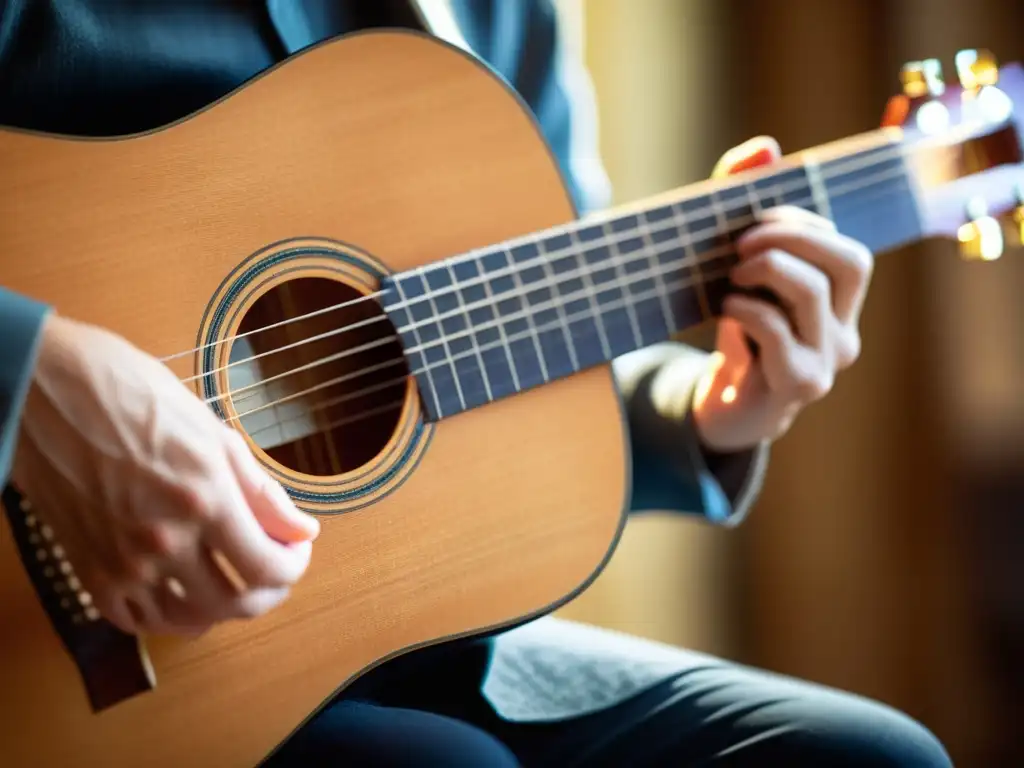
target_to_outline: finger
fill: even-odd
[[[257,520],[269,536],[283,543],[294,543],[315,539],[320,532],[320,524],[316,518],[299,510],[280,484],[268,475],[259,464],[240,434],[231,429],[232,438],[228,440],[228,455],[229,461],[237,476],[243,494]]]
[[[231,619],[252,618],[263,614],[280,604],[290,594],[287,587],[273,588],[239,589],[226,578],[217,565],[207,553],[190,569],[182,579],[166,578],[154,593],[163,622],[176,633],[184,632],[193,635],[218,622]]]
[[[766,136],[759,136],[750,139],[743,143],[727,151],[720,159],[712,171],[712,178],[720,178],[770,164],[780,158],[782,153],[778,142],[773,138]]]
[[[781,205],[762,210],[759,220],[761,223],[778,222],[804,225],[832,231],[836,229],[834,222],[823,216],[807,209],[792,205]]]
[[[910,100],[904,94],[899,94],[889,99],[886,105],[880,125],[884,128],[887,127],[898,127],[903,125],[906,121],[909,115],[910,107]]]
[[[831,287],[825,274],[810,264],[783,251],[773,249],[756,254],[732,270],[730,277],[734,284],[743,288],[766,288],[776,295],[790,310],[797,337],[811,347],[820,350],[826,345],[831,322]]]
[[[311,543],[307,541],[296,544],[283,544],[272,539],[256,520],[238,485],[229,481],[222,486],[220,508],[207,532],[206,543],[210,547],[221,552],[244,583],[250,587],[283,587],[292,585],[302,576],[308,565],[311,553]]]
[[[174,587],[169,586],[169,580],[163,579],[148,587],[138,586],[124,592],[123,604],[132,617],[134,627],[133,634],[170,635],[196,637],[210,628],[217,621],[192,604],[188,604],[176,594]],[[178,605],[183,606],[184,610],[168,610],[168,600],[175,601]]]
[[[158,631],[160,623],[156,612],[144,607],[145,599],[140,600],[137,588],[120,586],[116,588],[101,590],[93,595],[93,604],[105,619],[125,633],[135,635]]]
[[[784,400],[796,400],[807,402],[821,398],[830,389],[832,372],[821,365],[813,351],[801,345],[794,337],[788,319],[779,308],[766,302],[739,295],[733,295],[726,298],[723,304],[723,314],[738,321],[746,334],[759,344],[761,352],[761,364],[765,379],[771,392]]]
[[[743,370],[752,360],[751,350],[741,325],[733,319],[728,317],[723,317],[719,319],[716,335],[716,348],[724,358],[723,367],[732,370]]]
[[[774,249],[785,251],[810,263],[825,273],[831,279],[834,313],[843,325],[855,324],[862,307],[873,267],[873,258],[869,250],[858,242],[837,232],[822,228],[801,226],[795,222],[775,222],[763,224],[744,233],[737,241],[736,248],[741,258],[749,258],[759,252]]]

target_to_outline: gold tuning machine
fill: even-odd
[[[1015,233],[1018,239],[1018,244],[1024,244],[1024,185],[1018,184],[1015,189],[1017,204],[1012,213],[1012,219],[1015,229]]]
[[[908,99],[934,98],[942,95],[945,90],[945,85],[943,80],[941,62],[937,59],[925,59],[927,60],[909,62],[903,66],[900,77],[904,94]]]
[[[1002,226],[998,220],[989,215],[986,202],[981,198],[973,198],[967,203],[966,212],[970,221],[959,228],[958,235],[961,256],[967,261],[994,261],[1002,256],[1005,245]]]
[[[998,64],[994,55],[988,50],[965,49],[958,52],[955,57],[955,65],[959,81],[964,90],[971,93],[976,93],[986,87],[998,84],[999,74]]]

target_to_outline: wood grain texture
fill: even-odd
[[[111,328],[158,357],[192,348],[207,305],[225,276],[252,253],[289,237],[323,237],[354,244],[396,271],[570,219],[573,211],[561,177],[535,126],[518,101],[479,64],[422,36],[390,33],[354,36],[311,50],[191,119],[154,133],[117,141],[82,141],[0,131],[1,284],[54,303],[61,313]],[[390,494],[359,510],[325,518],[310,571],[285,606],[256,621],[224,625],[198,641],[148,638],[157,689],[98,715],[91,714],[77,673],[59,645],[16,559],[7,529],[0,530],[0,753],[4,765],[207,766],[247,768],[256,764],[338,688],[381,659],[416,645],[497,625],[553,607],[590,581],[608,558],[621,529],[629,480],[621,406],[608,369],[601,368],[439,423],[414,473]],[[191,359],[173,363],[180,376],[191,374]]]

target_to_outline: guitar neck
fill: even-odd
[[[672,337],[675,333],[718,316],[730,286],[728,274],[737,260],[734,242],[767,208],[790,204],[829,218],[841,232],[863,242],[876,254],[921,238],[922,223],[901,143],[881,131],[807,151],[766,170],[698,184],[601,215],[474,251],[394,276],[384,284],[384,307],[402,339],[410,369],[416,377],[429,419],[436,420],[561,378]]]

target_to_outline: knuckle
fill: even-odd
[[[805,402],[814,402],[823,398],[831,391],[833,384],[833,376],[828,374],[806,376],[798,381],[797,386],[798,393]]]
[[[851,366],[859,359],[862,348],[862,342],[859,334],[855,332],[842,335],[837,346],[837,360],[840,367],[845,368]]]
[[[766,277],[777,279],[785,274],[785,255],[782,251],[775,249],[769,249],[762,254],[758,260],[761,270]]]
[[[147,558],[138,551],[122,549],[109,559],[107,565],[109,573],[114,581],[126,585],[132,585],[145,582],[149,574],[150,564]]]
[[[142,527],[137,537],[139,546],[148,553],[160,556],[170,556],[178,551],[178,537],[174,529],[169,522],[161,521],[156,521],[147,524]]]
[[[274,589],[265,589],[248,592],[236,600],[234,606],[234,613],[238,618],[247,619],[253,619],[266,614],[286,599],[290,592],[288,588],[276,588]]]
[[[851,258],[851,262],[853,269],[857,275],[863,279],[870,277],[874,268],[874,257],[871,251],[865,245],[859,244],[852,250]]]
[[[831,293],[832,285],[828,275],[822,271],[817,269],[813,269],[808,271],[808,285],[811,293],[818,297],[829,297]]]
[[[831,285],[826,275],[816,269],[808,269],[804,279],[795,282],[794,290],[797,300],[805,304],[819,304],[827,300],[831,292]]]
[[[208,497],[195,487],[182,487],[177,489],[175,503],[181,515],[185,518],[194,522],[205,523],[214,519],[216,515],[212,506],[209,502]]]
[[[796,398],[801,402],[806,403],[818,401],[830,392],[834,382],[834,374],[827,368],[823,366],[802,365],[804,366],[790,365],[790,377],[792,384],[792,390]]]

